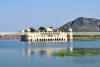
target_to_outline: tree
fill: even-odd
[[[46,30],[45,27],[41,27],[43,26],[39,27],[39,29],[37,29],[41,32],[44,32]]]
[[[30,29],[30,32],[35,32],[35,29],[32,27],[28,28]]]
[[[58,30],[64,32],[65,31],[65,27],[62,27]]]
[[[52,26],[48,27],[53,29],[53,27]]]

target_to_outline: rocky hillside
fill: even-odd
[[[57,29],[63,29],[64,31],[68,31],[68,28],[71,27],[72,28],[74,32],[99,32],[100,30],[100,20],[99,19],[91,18],[80,17],[78,18],[73,21],[69,22],[62,26]]]

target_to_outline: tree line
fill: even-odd
[[[46,28],[42,26],[38,28],[38,32],[39,31],[42,32],[46,31]],[[32,32],[36,32],[37,30],[35,28],[31,27],[29,27],[31,33]],[[53,27],[48,27],[51,28],[53,29]],[[27,32],[27,29],[24,31]]]

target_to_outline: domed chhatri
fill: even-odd
[[[53,32],[53,29],[51,28],[47,28],[47,32]]]
[[[69,28],[69,32],[72,32],[72,28]]]

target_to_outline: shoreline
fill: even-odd
[[[73,37],[73,40],[91,40],[100,39],[100,36],[95,36],[87,37],[83,36],[85,37],[81,36],[83,37],[79,36],[81,37]],[[21,36],[0,36],[0,40],[5,39],[21,39]]]
[[[9,39],[21,39],[21,36],[0,36],[0,40]]]
[[[94,36],[96,37],[90,36],[92,37],[73,37],[73,40],[93,40],[100,39],[100,36]]]

